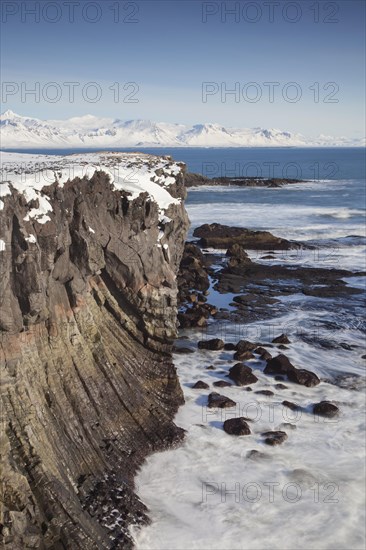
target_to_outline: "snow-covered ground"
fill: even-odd
[[[160,211],[160,221],[166,220],[165,211],[171,204],[177,204],[180,200],[173,197],[169,191],[169,186],[176,182],[175,176],[179,175],[183,165],[174,162],[166,157],[159,157],[142,153],[97,153],[66,155],[37,155],[18,153],[0,152],[0,197],[4,197],[10,194],[13,188],[24,195],[28,203],[33,200],[38,200],[38,208],[32,208],[26,217],[35,219],[40,223],[45,223],[51,219],[48,214],[53,208],[47,195],[43,193],[42,189],[56,182],[61,188],[69,180],[86,176],[90,179],[96,171],[102,170],[108,175],[111,183],[116,189],[130,192],[128,199],[133,200],[141,194],[147,192],[153,201],[158,204]],[[3,209],[3,201],[0,201],[0,209]]]
[[[300,134],[274,129],[252,128],[226,128],[218,124],[198,124],[191,126],[142,120],[130,120],[126,121],[110,118],[99,118],[92,115],[87,115],[64,120],[45,120],[19,115],[9,110],[0,116],[1,140],[3,148],[41,148],[126,147],[267,147],[292,146],[306,147],[337,146],[365,146],[365,139],[336,138],[322,135],[316,138],[308,138]]]

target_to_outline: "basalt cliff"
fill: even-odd
[[[189,223],[185,209],[184,167],[167,157],[120,153],[42,157],[29,155],[3,154],[0,213],[0,317],[2,490],[1,533],[4,549],[116,549],[133,547],[128,525],[146,521],[146,509],[134,492],[133,476],[147,454],[173,444],[182,438],[182,432],[171,420],[184,399],[171,357],[172,344],[176,335],[177,299],[176,276]]]

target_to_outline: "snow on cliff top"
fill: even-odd
[[[42,192],[43,188],[57,182],[61,188],[69,180],[86,176],[90,179],[96,171],[101,170],[109,175],[110,181],[116,189],[130,192],[129,200],[133,200],[141,194],[146,192],[159,206],[161,222],[165,219],[165,210],[172,204],[178,204],[180,199],[173,198],[169,191],[169,186],[175,183],[175,177],[182,171],[182,165],[174,162],[168,157],[159,157],[142,153],[96,153],[65,155],[41,155],[18,153],[0,152],[0,198],[11,194],[11,187],[24,195],[28,203],[32,200],[38,200],[38,208],[32,208],[25,217],[26,222],[31,218],[42,224],[50,220],[48,213],[52,210],[52,206],[46,194]],[[0,200],[0,211],[3,207],[3,201]]]

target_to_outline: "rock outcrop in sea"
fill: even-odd
[[[0,212],[1,394],[2,418],[1,434],[3,491],[1,524],[4,548],[14,550],[34,548],[72,549],[131,548],[128,525],[146,521],[146,510],[134,492],[133,479],[136,470],[147,454],[178,442],[184,433],[171,420],[184,399],[170,353],[176,333],[177,303],[176,276],[183,251],[189,221],[185,210],[184,165],[146,154],[106,154],[73,155],[68,157],[3,154]]]

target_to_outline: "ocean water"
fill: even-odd
[[[178,411],[175,422],[188,431],[181,447],[150,456],[136,475],[137,492],[150,510],[151,524],[133,533],[138,550],[182,550],[188,548],[204,550],[326,549],[330,550],[365,549],[365,360],[361,358],[365,351],[364,293],[344,299],[313,298],[300,293],[281,298],[281,307],[274,309],[271,319],[247,324],[214,321],[205,329],[181,331],[182,345],[192,347],[194,354],[174,356],[186,402]],[[278,253],[275,263],[346,269],[358,275],[345,278],[347,284],[365,290],[365,277],[358,272],[365,270],[365,158],[362,150],[281,150],[248,150],[243,153],[248,162],[264,163],[266,158],[280,163],[297,162],[305,174],[310,162],[337,162],[339,169],[338,177],[320,177],[305,184],[297,184],[277,189],[198,188],[189,190],[187,206],[193,229],[203,223],[217,222],[257,229],[266,229],[278,236],[312,243],[313,250]],[[254,359],[247,362],[259,379],[250,393],[239,387],[213,388],[212,381],[224,379],[232,364],[232,353],[197,350],[197,341],[203,338],[221,337],[228,342],[236,342],[241,338],[267,343],[285,331],[292,341],[286,353],[294,364],[317,373],[323,382],[315,388],[307,388],[285,381],[286,389],[275,389],[276,382],[263,374],[264,362]],[[233,159],[240,152],[231,150],[196,150],[185,157],[191,170],[197,171],[203,159],[212,158],[219,165]],[[222,428],[223,420],[238,416],[250,417],[251,435],[239,437],[227,435]],[[219,411],[207,409],[207,394],[215,390],[237,402],[236,408]],[[331,420],[312,414],[312,405],[322,400],[331,400],[340,407],[340,416]],[[272,448],[263,443],[262,431],[284,429],[289,437],[282,445]],[[212,291],[209,302],[228,307],[233,295],[219,295]],[[281,405],[284,399],[301,404],[301,410],[295,412]],[[191,386],[199,379],[211,384],[209,390],[193,390]],[[253,391],[270,388],[275,395],[269,398]],[[208,365],[214,365],[217,370],[205,370]],[[253,450],[263,454],[254,458]]]

